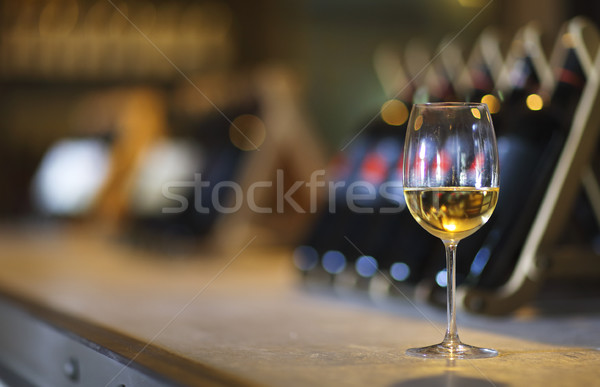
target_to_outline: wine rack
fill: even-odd
[[[38,82],[42,81],[99,82],[133,80],[169,82],[178,79],[181,71],[185,74],[227,66],[231,63],[235,50],[232,34],[232,11],[225,2],[207,2],[203,3],[185,2],[154,3],[137,1],[119,2],[97,1],[93,2],[61,1],[31,2],[26,5],[3,1],[3,22],[0,28],[0,80]]]
[[[393,159],[381,164],[386,182],[398,181],[405,124],[411,103],[466,100],[487,103],[492,115],[498,139],[501,171],[501,195],[494,216],[478,233],[462,241],[457,272],[460,304],[469,311],[494,315],[510,313],[535,298],[542,287],[554,279],[593,278],[600,276],[600,252],[597,247],[600,234],[600,196],[595,155],[600,127],[600,112],[592,107],[599,104],[600,68],[599,35],[596,26],[581,16],[564,23],[548,56],[542,45],[542,33],[534,23],[523,26],[506,46],[494,28],[484,29],[467,56],[453,37],[443,39],[435,52],[430,52],[417,40],[410,41],[402,50],[388,44],[378,47],[374,56],[374,69],[387,96],[399,106],[394,123],[387,118],[386,104],[336,158],[344,160],[346,173],[333,178],[347,185],[362,177],[372,159],[384,159],[391,154]],[[376,213],[367,216],[355,214],[342,204],[335,213],[324,213],[294,253],[294,260],[308,287],[316,285],[339,289],[359,289],[374,297],[408,295],[442,306],[445,302],[443,249],[437,240],[426,235],[403,207],[401,198],[397,198],[397,213],[384,215],[375,204]]]

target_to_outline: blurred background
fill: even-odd
[[[329,1],[222,0],[192,1],[43,0],[5,1],[0,1],[0,217],[9,226],[21,220],[86,221],[105,225],[143,246],[157,241],[183,244],[214,231],[217,215],[197,216],[204,205],[189,184],[199,172],[212,184],[233,179],[246,189],[254,181],[273,181],[279,169],[285,172],[286,188],[295,180],[307,181],[312,171],[336,164],[336,155],[377,118],[382,105],[393,96],[410,103],[418,99],[435,100],[431,91],[423,97],[417,83],[428,84],[426,66],[451,44],[461,64],[474,55],[483,32],[493,30],[500,56],[496,67],[502,66],[517,32],[534,20],[544,54],[550,57],[565,22],[583,14],[593,23],[600,24],[600,3],[583,0],[431,0]],[[258,226],[270,229],[271,241],[295,246],[304,242],[314,227],[314,221],[284,202],[284,210],[258,217]],[[226,229],[246,223],[250,210],[222,199],[233,216]],[[162,209],[184,202],[197,205],[170,218]],[[275,185],[255,199],[262,207],[273,203]],[[437,99],[446,100],[472,98],[476,94],[453,91]],[[293,198],[305,209],[311,198],[301,188]],[[501,89],[492,85],[488,91],[502,100]],[[537,85],[543,84],[544,74],[537,74]],[[162,188],[172,183],[166,195]]]
[[[0,174],[4,187],[0,193],[0,216],[6,217],[20,216],[31,212],[30,191],[31,179],[43,155],[57,139],[92,131],[106,131],[111,112],[104,113],[93,107],[83,113],[82,99],[109,89],[130,90],[144,86],[160,93],[167,125],[173,130],[181,130],[171,118],[195,103],[207,103],[201,92],[193,90],[182,96],[179,89],[192,88],[187,78],[209,78],[215,74],[239,73],[266,64],[282,65],[290,70],[301,88],[300,102],[313,125],[315,138],[330,150],[336,150],[388,97],[378,81],[373,66],[373,54],[381,43],[390,43],[402,47],[415,38],[422,40],[433,51],[442,39],[455,36],[467,52],[485,26],[496,26],[507,45],[517,29],[533,19],[539,21],[545,48],[549,50],[562,23],[574,16],[582,14],[598,21],[600,6],[593,2],[552,0],[531,2],[470,0],[392,1],[261,1],[249,3],[244,1],[41,1],[1,2],[0,68],[1,96],[0,145],[1,149]]]
[[[288,67],[301,87],[301,103],[313,125],[315,137],[330,150],[336,150],[387,98],[373,70],[373,56],[378,45],[388,42],[403,47],[412,39],[420,38],[434,50],[442,39],[455,35],[467,52],[485,26],[496,26],[507,44],[519,27],[532,20],[540,21],[545,47],[550,50],[560,25],[573,16],[582,14],[598,20],[600,11],[596,3],[582,0],[520,1],[451,0],[403,1],[259,1],[250,3],[243,1],[27,1],[1,1],[0,79],[2,92],[0,96],[0,175],[4,187],[0,192],[0,213],[3,218],[20,216],[31,212],[30,191],[31,179],[43,155],[57,139],[85,132],[107,130],[99,120],[109,121],[108,114],[94,108],[82,113],[82,99],[109,89],[125,90],[146,87],[161,93],[169,126],[174,130],[181,129],[170,119],[195,101],[206,102],[200,92],[191,91],[185,96],[178,95],[179,88],[191,88],[186,78],[205,77],[226,72],[239,73],[261,65],[274,63]]]

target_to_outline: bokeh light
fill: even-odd
[[[405,263],[401,262],[395,262],[390,268],[390,274],[393,279],[397,281],[402,281],[406,280],[409,276],[410,274],[410,270],[409,266]]]
[[[378,267],[378,263],[376,259],[371,256],[365,256],[363,255],[356,260],[355,267],[357,273],[361,276],[366,278],[371,277],[377,272]]]
[[[308,271],[313,269],[318,263],[319,257],[317,251],[313,247],[302,245],[296,248],[293,253],[293,261],[295,265],[299,270],[304,271]]]
[[[441,287],[446,287],[447,285],[447,271],[445,270],[440,270],[436,275],[436,283]]]
[[[390,125],[397,126],[403,125],[407,121],[409,114],[408,108],[406,106],[402,101],[396,99],[392,99],[387,101],[382,105],[381,110],[381,116],[384,121],[385,122]]]
[[[541,96],[537,94],[531,94],[527,96],[526,100],[526,104],[529,109],[533,111],[538,111],[542,109],[543,107],[543,100]]]
[[[229,136],[232,143],[239,149],[246,151],[258,150],[263,143],[266,137],[266,128],[262,120],[256,116],[249,114],[245,114],[237,117],[230,126],[229,131]]]
[[[346,257],[340,251],[334,250],[328,250],[323,256],[322,261],[322,265],[325,270],[326,271],[331,274],[339,274],[345,269],[346,265]]]
[[[487,105],[489,110],[491,114],[494,114],[499,112],[501,107],[500,100],[495,96],[491,94],[487,94],[482,97],[481,102]]]

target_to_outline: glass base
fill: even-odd
[[[407,355],[416,357],[440,359],[467,359],[490,358],[498,355],[497,351],[493,349],[481,348],[457,342],[449,344],[442,342],[443,343],[420,348],[411,348],[406,351]]]

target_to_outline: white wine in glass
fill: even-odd
[[[457,333],[455,304],[455,273],[456,251],[459,241],[475,232],[485,224],[492,214],[497,203],[499,191],[499,176],[498,155],[495,135],[490,114],[485,104],[471,103],[430,103],[413,105],[408,125],[404,151],[404,171],[403,180],[406,203],[412,215],[425,230],[442,240],[446,251],[447,277],[447,311],[448,323],[445,338],[440,344],[406,350],[408,355],[429,358],[482,358],[496,356],[498,351],[462,344]]]

